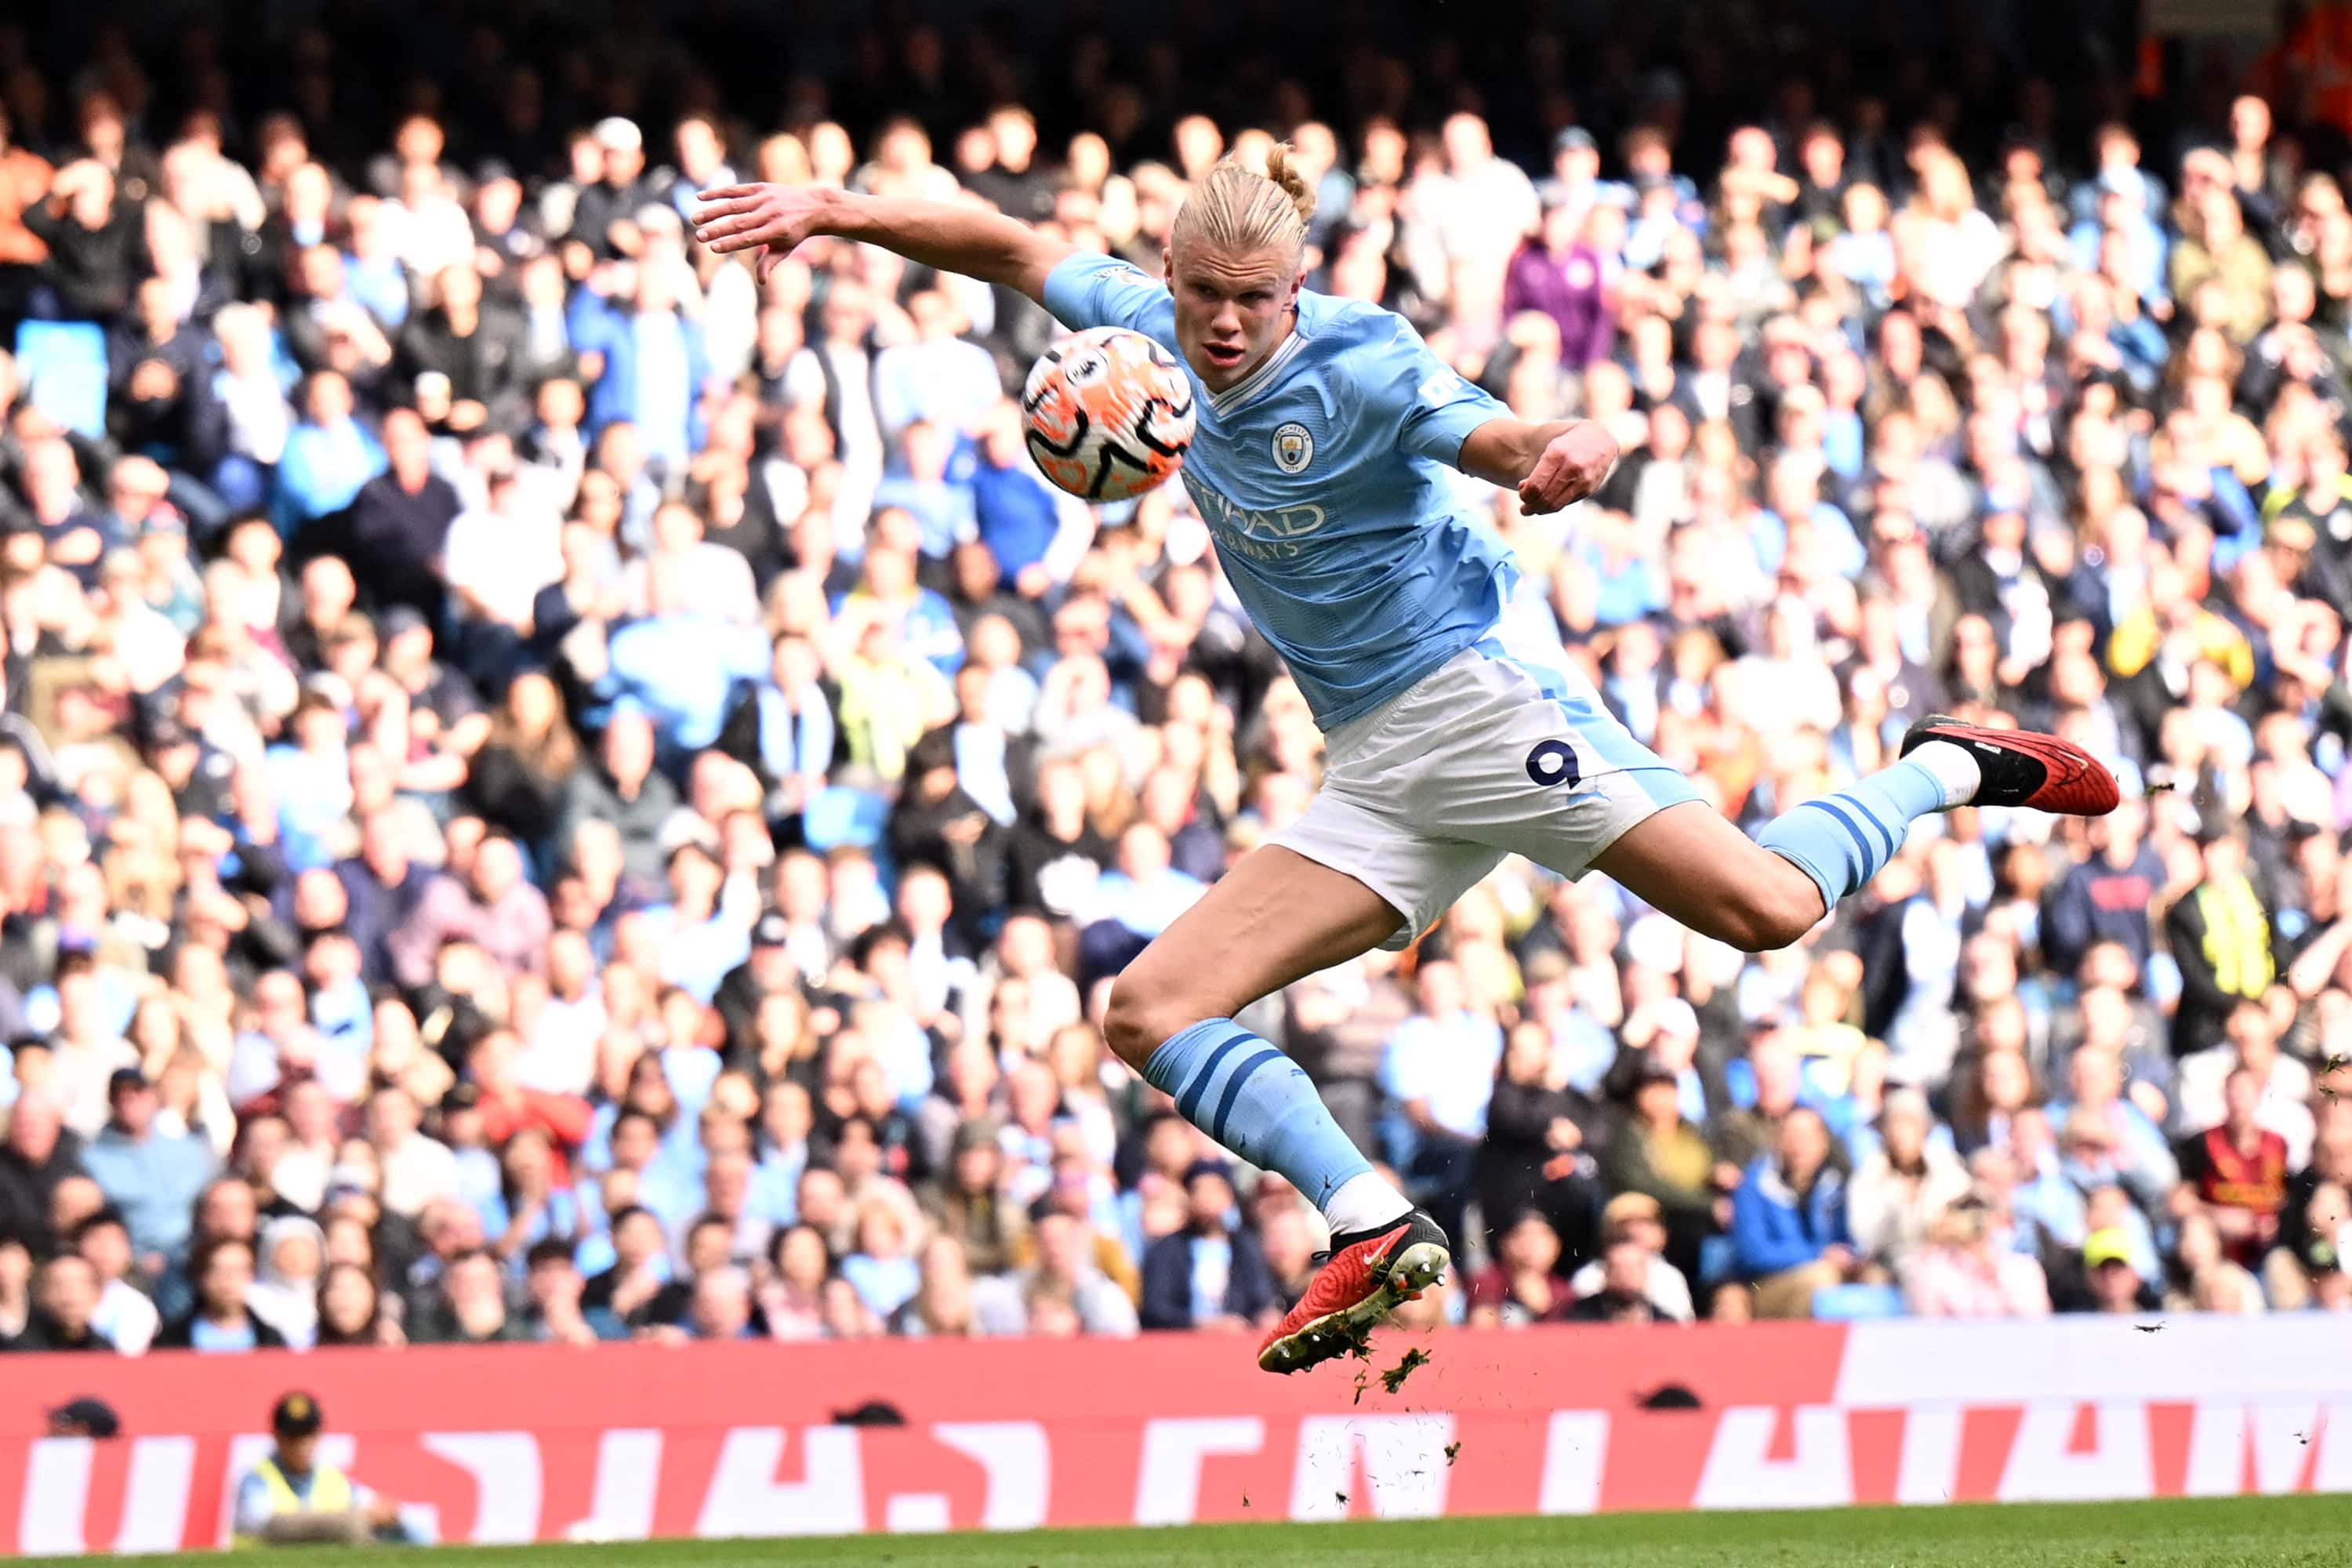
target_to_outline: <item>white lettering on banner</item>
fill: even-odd
[[[2161,1333],[2141,1333],[2131,1320],[2096,1316],[2007,1321],[1884,1320],[1853,1323],[1847,1331],[1833,1403],[1847,1408],[1906,1408],[1943,1403],[1979,1407],[2053,1401],[2296,1400],[2352,1394],[2352,1326],[2334,1315],[2279,1313],[2251,1321],[2231,1315],[2169,1316]]]
[[[854,1533],[866,1529],[862,1455],[856,1429],[828,1426],[805,1428],[802,1434],[803,1479],[796,1483],[779,1483],[775,1473],[787,1447],[785,1431],[779,1427],[741,1427],[731,1429],[725,1439],[695,1531],[703,1538],[766,1537]]]
[[[2328,1404],[2324,1412],[2322,1430],[2315,1439],[2319,1448],[2311,1489],[2325,1493],[2352,1492],[2352,1401],[2338,1401]]]
[[[477,1486],[478,1505],[473,1531],[467,1540],[481,1544],[523,1543],[537,1539],[544,1481],[538,1439],[531,1432],[425,1433],[418,1441],[425,1450],[468,1471]]]
[[[86,1522],[95,1448],[89,1438],[50,1437],[35,1440],[28,1448],[16,1549],[27,1555],[78,1555],[87,1551]],[[181,1436],[139,1437],[131,1446],[121,1513],[110,1549],[118,1552],[176,1552],[183,1545],[196,1451],[195,1438]]]
[[[2094,1440],[2089,1452],[2074,1451],[2073,1439],[2083,1406],[2066,1404],[2036,1404],[2024,1408],[1996,1491],[1997,1501],[2082,1501],[2139,1499],[2156,1495],[2152,1438],[2145,1403],[2105,1400],[2089,1406]]]
[[[2192,1497],[2236,1496],[2244,1490],[2250,1444],[2253,1466],[2253,1489],[2262,1495],[2278,1495],[2299,1490],[2306,1462],[2315,1458],[2310,1446],[2317,1431],[2321,1407],[2315,1402],[2289,1405],[2206,1401],[2197,1405],[2191,1432],[2184,1492]]]
[[[1256,1417],[1158,1418],[1145,1423],[1134,1517],[1139,1525],[1190,1523],[1196,1516],[1202,1461],[1209,1457],[1256,1454],[1265,1442],[1265,1421]]]
[[[1895,1500],[1898,1503],[1932,1505],[1950,1502],[1958,1482],[1965,1412],[1953,1406],[1927,1406],[1912,1409],[1905,1416]]]
[[[1353,1492],[1357,1456],[1360,1451],[1372,1515],[1384,1519],[1435,1518],[1444,1515],[1449,1466],[1444,1451],[1452,1441],[1454,1425],[1452,1415],[1433,1413],[1388,1415],[1307,1417],[1300,1424],[1290,1514],[1297,1521],[1345,1518],[1349,1510],[1346,1496]]]
[[[183,1545],[197,1444],[192,1436],[147,1436],[137,1439],[132,1446],[120,1526],[112,1550],[122,1553],[175,1552]]]
[[[1597,1511],[1605,1466],[1610,1417],[1601,1411],[1555,1411],[1549,1417],[1537,1510],[1545,1515],[1587,1514]]]
[[[88,1437],[44,1437],[29,1445],[16,1549],[26,1555],[80,1555],[86,1549],[84,1525],[94,1447]]]
[[[1835,1507],[1853,1502],[1853,1481],[1847,1419],[1843,1411],[1830,1406],[1806,1405],[1784,1411],[1769,1405],[1727,1408],[1719,1419],[1693,1502],[1698,1509],[1753,1509]],[[1788,1460],[1769,1458],[1777,1426],[1784,1415],[1792,1425],[1794,1456]]]
[[[979,1524],[991,1530],[1026,1530],[1046,1523],[1050,1492],[1050,1446],[1045,1427],[1036,1422],[993,1422],[990,1423],[940,1423],[930,1428],[933,1439],[979,1463],[986,1474],[987,1490]]]
[[[889,1533],[940,1533],[950,1529],[951,1521],[950,1499],[942,1493],[893,1494],[886,1500],[884,1528]]]
[[[568,1540],[604,1542],[641,1540],[651,1536],[661,1469],[664,1434],[656,1428],[622,1428],[604,1431],[600,1440],[590,1515],[568,1530]]]
[[[240,1480],[274,1449],[274,1440],[266,1434],[247,1433],[236,1436],[231,1440],[218,1520],[213,1545],[225,1547],[230,1543],[236,1495]],[[320,1438],[316,1451],[317,1460],[348,1471],[353,1468],[357,1448],[356,1437],[350,1432],[329,1432]]]

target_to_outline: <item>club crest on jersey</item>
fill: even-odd
[[[1302,424],[1292,422],[1282,426],[1274,433],[1271,445],[1272,454],[1276,466],[1285,473],[1293,475],[1302,472],[1311,461],[1314,450],[1314,442],[1310,432]]]

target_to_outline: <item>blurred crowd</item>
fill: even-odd
[[[1301,1060],[1345,1125],[1462,1239],[1461,1277],[1406,1310],[1472,1322],[2347,1308],[2352,1223],[2352,888],[2345,617],[2352,589],[2352,212],[2325,161],[2345,144],[2300,34],[2259,64],[2264,98],[2206,79],[2137,98],[2100,36],[1965,34],[1943,72],[1897,37],[1732,72],[1740,37],[1529,36],[1508,58],[1353,43],[1344,88],[1163,41],[1128,76],[1105,36],[860,30],[747,116],[671,46],[513,52],[501,33],[355,6],[342,22],[88,27],[67,70],[0,26],[0,1350],[1129,1331],[1262,1325],[1311,1277],[1321,1220],[1285,1183],[1233,1164],[1107,1053],[1096,1024],[1118,970],[1313,793],[1321,742],[1301,699],[1234,599],[1181,487],[1092,509],[1042,482],[1006,393],[1058,329],[1027,300],[838,241],[812,243],[765,283],[686,233],[696,190],[751,176],[989,205],[1154,268],[1188,179],[1285,136],[1319,184],[1309,285],[1390,305],[1524,418],[1605,421],[1626,456],[1602,493],[1558,518],[1465,479],[1458,499],[1507,538],[1614,713],[1745,824],[1884,764],[1906,725],[1934,710],[2058,730],[2114,766],[2127,802],[2098,823],[1968,810],[1923,824],[1871,887],[1796,948],[1752,959],[1693,936],[1610,885],[1507,864],[1410,955],[1371,954],[1263,1002],[1243,1020]]]

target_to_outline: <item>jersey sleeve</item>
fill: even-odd
[[[1500,402],[1445,365],[1402,317],[1391,317],[1395,335],[1380,351],[1386,366],[1376,381],[1374,416],[1396,423],[1398,446],[1410,455],[1456,466],[1464,440],[1478,426],[1509,412]]]
[[[1136,331],[1173,350],[1172,300],[1164,286],[1130,263],[1105,255],[1080,251],[1066,258],[1049,273],[1043,290],[1044,304],[1066,326],[1073,330],[1108,326]]]

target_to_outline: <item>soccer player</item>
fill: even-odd
[[[1386,1311],[1442,1276],[1450,1240],[1352,1146],[1300,1068],[1231,1019],[1250,1002],[1377,945],[1403,948],[1512,852],[1572,878],[1596,868],[1688,927],[1752,952],[1792,943],[1878,872],[1916,817],[1974,803],[2097,816],[2116,804],[2116,782],[2093,758],[2063,742],[1929,718],[1912,729],[1894,766],[1772,820],[1752,842],[1606,712],[1495,532],[1449,502],[1442,464],[1517,491],[1527,510],[1549,513],[1592,492],[1617,460],[1612,438],[1591,422],[1525,423],[1448,369],[1402,318],[1370,304],[1304,291],[1302,249],[1315,195],[1279,146],[1263,175],[1228,160],[1193,186],[1174,223],[1161,279],[982,209],[761,184],[709,190],[694,218],[698,237],[721,252],[761,248],[760,273],[817,234],[876,244],[924,264],[1021,289],[1073,329],[1114,326],[1137,331],[1179,354],[1196,384],[1197,431],[1181,475],[1252,621],[1280,649],[1326,736],[1325,783],[1301,820],[1239,864],[1123,973],[1108,1002],[1108,1044],[1194,1123],[1242,1158],[1281,1173],[1318,1202],[1332,1233],[1329,1258],[1299,1304],[1260,1346],[1261,1367],[1287,1373],[1348,1350]]]

